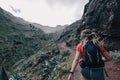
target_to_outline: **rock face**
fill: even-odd
[[[82,17],[80,25],[77,29],[78,33],[78,35],[81,31],[82,30],[86,28],[89,28],[95,31],[100,35],[102,39],[104,39],[105,46],[110,50],[120,50],[120,21],[119,23],[120,19],[120,0],[89,0],[89,4],[88,2],[85,6],[84,13]]]

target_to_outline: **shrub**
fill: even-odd
[[[62,51],[61,55],[63,56],[61,57],[69,56],[70,55],[70,51],[68,50],[64,50],[65,51]]]
[[[120,63],[120,52],[118,51],[113,51],[115,52],[111,51],[110,50],[110,55],[112,59],[113,62],[116,63]]]
[[[49,80],[56,80],[60,79],[61,80],[65,80],[64,77],[65,76],[68,74],[69,70],[66,65],[65,68],[59,67],[56,66],[56,67],[52,73],[49,77]]]
[[[41,62],[42,61],[43,61],[48,58],[48,55],[44,53],[41,53],[39,58]]]

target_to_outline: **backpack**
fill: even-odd
[[[83,68],[87,67],[90,68],[95,68],[104,67],[104,61],[102,59],[100,48],[97,44],[93,43],[93,41],[87,41],[87,42],[83,48],[84,56],[84,60],[80,62],[80,66]]]

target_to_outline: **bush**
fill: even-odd
[[[65,68],[62,68],[62,67],[57,67],[57,65],[52,73],[49,77],[48,80],[59,80],[60,79],[60,80],[67,80],[64,77],[68,74],[69,71],[69,69],[67,68],[67,66],[65,66]],[[67,65],[67,64],[66,64]]]
[[[110,50],[110,55],[114,63],[120,63],[120,52],[118,51],[113,51],[115,52],[111,51]]]
[[[61,55],[63,56],[61,57],[65,57],[70,55],[70,51],[68,50],[64,50],[65,51],[62,51]]]
[[[44,53],[41,53],[39,58],[40,62],[44,61],[44,60],[48,59],[48,55]]]

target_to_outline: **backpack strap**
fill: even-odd
[[[81,42],[82,46],[82,50],[81,48],[82,51],[81,51],[85,58],[85,45],[83,45],[83,41]],[[94,42],[93,40],[93,42],[98,48],[99,46],[100,52],[101,53],[102,53],[101,49],[100,45],[101,46],[99,42],[99,41]],[[87,42],[86,41],[86,43],[87,43]],[[84,59],[84,58],[83,57],[83,59]]]

